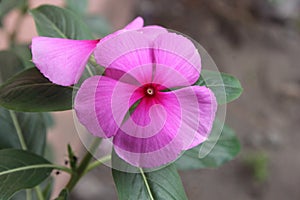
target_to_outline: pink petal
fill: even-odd
[[[125,83],[119,82],[113,79],[107,77],[99,76],[95,76],[88,79],[83,83],[78,92],[75,99],[74,107],[79,120],[93,135],[100,137],[111,137],[116,133],[131,105],[138,100],[139,97],[132,97],[134,91],[137,87]],[[132,102],[128,101],[132,98]]]
[[[181,152],[183,145],[180,134],[178,134],[180,123],[180,116],[181,114],[179,102],[174,98],[169,97],[165,98],[165,94],[161,93],[160,97],[150,98],[143,98],[131,116],[121,127],[115,136],[113,142],[117,154],[126,161],[136,166],[152,168],[163,165],[176,159]],[[167,101],[169,105],[164,105]]]
[[[214,120],[216,109],[216,101],[212,92],[207,87],[193,86],[169,92],[160,93],[158,97],[151,101],[144,98],[133,113],[130,119],[125,122],[115,136],[113,141],[115,149],[118,155],[130,164],[141,167],[151,168],[160,166],[172,162],[179,156],[182,151],[193,147],[206,140],[211,130],[212,124]]]
[[[201,60],[198,51],[190,40],[183,36],[179,35],[175,33],[165,33],[159,35],[156,39],[153,46],[154,50],[155,62],[161,66],[170,67],[177,71],[182,76],[182,80],[186,80],[184,85],[176,79],[170,80],[171,77],[165,75],[164,70],[160,70],[158,67],[155,75],[158,82],[164,81],[168,82],[168,87],[188,86],[194,84],[198,80],[201,67]]]
[[[145,51],[144,49],[149,49],[150,45],[150,40],[143,35],[143,34],[136,31],[127,31],[119,34],[110,39],[105,40],[101,40],[98,44],[95,50],[94,54],[97,61],[100,65],[107,67],[111,67],[125,72],[137,66],[135,64],[140,62],[144,63],[150,59],[149,57],[150,55],[146,56],[147,52],[149,55],[149,51]],[[118,62],[117,64],[116,61],[117,59],[121,59],[122,57],[126,57],[121,60],[125,63]],[[130,54],[130,57],[125,55]],[[111,64],[114,63],[114,65]]]
[[[196,127],[196,123],[198,123],[198,128],[196,134],[192,134],[194,135],[193,141],[190,143],[186,143],[184,150],[187,150],[196,146],[200,144],[205,141],[208,137],[211,131],[215,117],[216,112],[217,108],[217,102],[214,94],[209,88],[202,86],[191,86],[191,87],[173,91],[177,97],[184,100],[180,102],[182,107],[186,112],[182,115],[183,123],[188,124],[190,128],[194,129]],[[191,98],[195,96],[195,94],[198,104],[198,110],[196,109],[197,107],[192,106]],[[194,113],[198,113],[199,115],[198,121],[190,117]]]
[[[102,42],[103,42],[110,39],[114,38],[114,37],[127,31],[140,29],[144,26],[144,22],[143,18],[139,17],[136,18],[122,29],[119,30],[112,33],[108,35],[103,38],[102,37]]]
[[[136,153],[127,151],[115,145],[114,147],[115,151],[118,155],[120,157],[127,162],[134,166],[145,168],[156,168],[174,161],[180,156],[181,151],[179,150],[181,147],[181,142],[180,144],[178,140],[172,140],[171,143],[170,143],[163,148],[157,151],[146,153]]]
[[[144,26],[144,22],[143,18],[139,16],[140,17],[136,17],[134,20],[124,27],[124,29],[129,30],[134,30],[142,28]]]
[[[136,31],[143,33],[146,37],[147,37],[153,41],[161,34],[166,33],[168,33],[167,29],[163,28],[164,27],[153,25],[149,25],[151,26],[146,26]]]
[[[100,40],[75,40],[56,38],[40,37],[36,37],[32,39],[32,59],[35,64],[44,76],[54,83],[65,86],[68,86],[77,83],[81,76],[88,59],[91,54],[99,41]]]

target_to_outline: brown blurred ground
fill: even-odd
[[[90,10],[95,13],[100,12],[107,16],[115,28],[119,28],[127,22],[137,14],[143,16],[148,24],[160,24],[191,36],[206,48],[217,64],[221,71],[231,73],[240,79],[244,89],[244,93],[239,100],[229,104],[227,110],[227,123],[235,129],[243,145],[242,151],[237,159],[218,169],[181,172],[182,177],[189,199],[194,200],[202,199],[209,200],[233,200],[280,200],[284,199],[293,200],[300,200],[300,156],[299,133],[300,123],[300,71],[299,58],[300,52],[299,19],[296,4],[285,4],[279,8],[273,8],[259,0],[221,0],[217,1],[201,0],[142,0],[138,1],[110,0],[92,0],[90,4]],[[117,199],[109,167],[100,167],[81,181],[71,199],[102,200]],[[66,144],[70,142],[78,146],[71,113],[55,113],[57,127],[48,135],[53,143],[58,163],[62,164],[66,155],[65,150]],[[257,181],[245,160],[252,152],[262,152],[267,155],[267,166],[268,176],[262,181]],[[29,16],[27,24],[23,26],[24,34],[18,36],[19,41],[29,41],[36,33],[32,31],[33,23]],[[39,1],[33,1],[33,7],[44,2],[62,4],[63,1]],[[7,45],[3,40],[4,36],[0,31],[0,50]],[[14,17],[12,12],[5,25],[9,28]],[[289,0],[281,3],[293,2]],[[58,176],[63,179],[62,175]]]

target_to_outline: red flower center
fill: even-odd
[[[143,89],[145,96],[150,97],[156,96],[155,95],[157,91],[157,89],[156,85],[152,84],[147,84],[143,86]]]

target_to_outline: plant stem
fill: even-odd
[[[11,117],[15,128],[18,136],[19,141],[23,150],[27,150],[27,146],[22,132],[21,128],[16,115],[14,111],[9,110],[10,114]],[[36,186],[35,189],[36,192],[39,200],[44,200],[44,197],[39,195],[40,194],[42,194],[41,188],[38,186]]]
[[[32,200],[32,194],[31,189],[27,189],[26,192],[26,200]]]
[[[142,168],[139,168],[140,172],[142,176],[147,189],[149,195],[151,200],[154,200],[154,198],[152,194],[151,190],[146,177]]]
[[[110,160],[111,159],[111,155],[106,155],[108,156],[105,156],[101,158],[100,159],[93,162],[89,164],[84,173],[85,174],[89,172],[95,168],[99,166],[105,162]]]
[[[39,186],[37,186],[33,189],[35,189],[37,196],[39,200],[44,200],[44,197],[42,192]]]
[[[91,70],[90,66],[89,66],[87,63],[86,68],[88,72],[91,77],[94,75],[92,71]]]
[[[20,144],[23,150],[27,150],[27,146],[25,142],[25,140],[23,136],[21,128],[16,115],[14,111],[9,110],[10,114],[11,117],[17,133]]]
[[[70,179],[65,188],[69,191],[67,192],[71,192],[74,187],[80,179],[85,173],[86,169],[88,166],[90,162],[93,157],[93,154],[99,145],[101,141],[101,139],[100,138],[96,138],[91,145],[88,152],[86,154],[82,160],[76,171],[73,171]]]

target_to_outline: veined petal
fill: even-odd
[[[143,33],[146,37],[150,38],[153,42],[160,34],[167,33],[168,33],[168,30],[160,26],[154,25],[149,25],[151,26],[146,26],[136,31]]]
[[[183,147],[183,143],[180,135],[178,132],[180,125],[180,117],[181,113],[179,102],[174,98],[163,99],[163,97],[148,98],[144,97],[133,113],[120,128],[113,140],[115,150],[118,155],[126,161],[135,166],[151,168],[163,165],[176,159],[181,152]],[[170,101],[168,107],[163,103],[167,101]]]
[[[123,28],[125,29],[128,30],[134,30],[142,28],[144,25],[144,21],[142,17],[139,16],[137,17],[127,25]]]
[[[196,146],[200,144],[205,141],[208,137],[211,131],[215,117],[217,109],[217,102],[215,96],[212,91],[208,88],[204,86],[192,86],[181,89],[172,91],[180,100],[181,107],[184,112],[182,116],[183,124],[186,125],[185,129],[187,134],[185,136],[189,137],[194,136],[193,140],[190,144],[190,140],[183,140],[189,142],[184,144],[184,150],[187,150]],[[198,119],[196,120],[192,117],[196,113],[198,113]],[[199,107],[196,107],[196,102],[191,102],[196,100]]]
[[[42,37],[36,37],[32,39],[32,59],[36,66],[41,72],[47,78],[54,83],[65,86],[68,86],[77,83],[81,76],[88,59],[91,54],[95,48],[99,40],[76,40],[56,38]]]
[[[99,64],[106,67],[111,67],[125,72],[137,66],[134,64],[139,61],[143,63],[147,62],[149,60],[149,56],[145,56],[145,53],[149,53],[148,51],[144,52],[143,49],[150,49],[150,39],[146,38],[142,33],[135,31],[127,31],[119,34],[110,39],[105,40],[98,43],[97,47],[95,50],[95,57],[98,63]],[[127,57],[122,60],[124,62],[116,62],[117,59],[121,59],[123,57]],[[125,56],[129,54],[131,56]],[[134,61],[135,63],[130,63]]]
[[[137,17],[127,25],[124,28],[114,32],[108,35],[103,38],[102,37],[102,42],[106,41],[113,38],[114,37],[127,31],[133,30],[137,30],[142,28],[144,25],[144,21],[142,17]]]
[[[216,100],[212,92],[207,87],[194,86],[189,87],[169,92],[159,93],[159,97],[151,100],[143,98],[141,102],[131,116],[130,120],[125,122],[115,136],[113,141],[117,154],[126,161],[135,166],[150,168],[157,167],[174,161],[180,154],[184,150],[190,149],[206,140],[211,130],[212,124],[214,120],[216,109]]]
[[[158,82],[169,82],[167,86],[171,87],[186,86],[194,84],[198,80],[201,68],[201,59],[198,51],[190,40],[183,36],[179,35],[175,33],[165,33],[160,35],[154,40],[153,53],[155,58],[155,62],[161,66],[169,67],[175,70],[180,74],[181,74],[184,80],[187,80],[186,84],[182,85],[182,83],[177,81],[176,79],[170,80],[171,77],[166,75],[162,69],[161,71],[158,67],[156,72],[155,77]]]
[[[135,86],[120,82],[110,78],[101,76],[94,76],[84,81],[77,94],[75,100],[74,107],[79,120],[93,135],[106,138],[115,135],[124,118],[130,107],[139,97],[134,97],[133,93],[137,86]],[[132,102],[128,100],[128,99],[132,99]],[[117,94],[117,98],[115,97]]]

